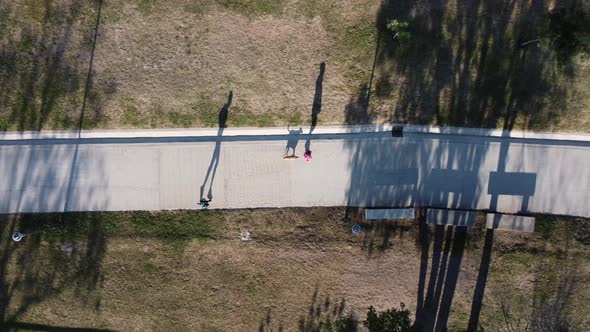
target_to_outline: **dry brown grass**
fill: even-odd
[[[73,285],[40,300],[18,317],[18,321],[57,326],[106,328],[129,331],[193,330],[208,331],[242,331],[263,330],[305,331],[324,326],[336,318],[351,314],[362,320],[368,306],[373,305],[380,310],[406,303],[409,309],[415,312],[421,266],[421,255],[416,226],[411,221],[374,228],[367,224],[363,236],[351,235],[350,224],[343,223],[344,209],[311,209],[226,210],[218,227],[221,231],[214,240],[192,241],[181,252],[170,243],[148,238],[109,238],[106,252],[102,258],[98,287],[82,296]],[[565,246],[562,233],[553,230],[543,233],[552,237],[542,241],[537,234],[514,234],[495,232],[494,251],[480,323],[486,328],[501,330],[506,328],[500,312],[500,305],[509,305],[512,316],[529,318],[540,300],[550,304],[556,296],[565,303],[565,311],[572,326],[588,327],[588,307],[584,305],[590,296],[590,289],[584,282],[589,276],[588,249],[573,240]],[[450,328],[465,328],[478,273],[482,242],[481,234],[476,229],[470,233],[458,276],[449,323]],[[574,272],[578,278],[570,294],[559,293],[566,276],[563,271]],[[11,308],[17,308],[28,293],[26,288],[18,287]],[[61,270],[59,266],[50,267],[41,256],[33,264],[41,271]],[[245,229],[251,231],[252,241],[244,242],[239,240],[240,231]],[[13,279],[17,262],[13,262],[6,277],[7,282]],[[56,244],[44,243],[42,252],[53,252]],[[424,272],[428,286],[432,263],[430,259]]]
[[[146,15],[141,14],[133,4],[113,4],[105,8],[106,16],[115,11],[123,14],[115,23],[103,25],[97,49],[96,75],[109,82],[115,82],[117,93],[109,102],[108,124],[115,126],[193,126],[216,125],[215,116],[231,90],[234,94],[229,122],[234,125],[281,125],[289,122],[308,123],[315,91],[315,84],[321,61],[328,61],[323,88],[322,123],[343,123],[343,109],[357,89],[346,80],[346,61],[330,62],[331,58],[345,59],[348,51],[340,30],[360,22],[371,25],[379,2],[374,0],[371,5],[364,5],[368,12],[355,10],[360,6],[353,1],[334,3],[330,21],[319,12],[305,13],[304,8],[297,7],[311,1],[295,2],[287,1],[281,14],[251,17],[211,5],[205,12],[194,13],[178,10],[183,7],[177,3],[168,3]],[[184,123],[170,123],[170,117],[163,114],[174,114],[185,119]],[[136,114],[126,123],[125,117],[130,108]]]
[[[447,3],[402,1],[391,8],[378,0],[317,1],[313,0],[184,0],[162,1],[146,0],[126,1],[103,1],[90,86],[83,123],[84,128],[143,128],[217,126],[216,116],[231,90],[234,96],[228,121],[230,126],[266,126],[310,123],[320,63],[325,63],[319,124],[333,124],[389,121],[483,127],[506,126],[505,117],[511,127],[589,132],[590,106],[587,57],[574,59],[566,71],[559,69],[547,40],[524,49],[514,46],[522,39],[534,38],[543,33],[545,13],[554,5],[547,3],[510,3],[503,7],[483,3],[477,8],[464,1],[451,1]],[[85,2],[82,7],[69,0],[62,0],[45,4],[27,0],[19,0],[0,4],[1,38],[0,84],[7,87],[0,94],[0,129],[51,129],[76,128],[80,117],[99,2]],[[410,21],[413,38],[409,45],[398,45],[382,28],[384,20],[395,18]],[[375,58],[379,32],[382,40]]]

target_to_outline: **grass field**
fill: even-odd
[[[0,5],[0,129],[150,128],[216,126],[216,116],[232,90],[233,95],[228,122],[229,126],[270,126],[310,124],[312,109],[319,113],[319,124],[351,124],[389,121],[428,124],[590,132],[590,59],[582,56],[559,57],[547,35],[548,13],[561,1],[479,2],[456,0],[443,3],[436,1],[287,0],[221,0],[49,1],[13,0]],[[410,22],[411,40],[400,45],[384,27],[386,21],[394,18]],[[326,64],[325,74],[319,75],[321,62]],[[540,41],[521,45],[536,38]]]
[[[195,331],[328,331],[335,319],[351,315],[361,321],[370,304],[381,310],[404,303],[426,323],[433,313],[447,311],[449,328],[453,331],[466,330],[473,306],[474,291],[481,282],[482,261],[489,239],[481,225],[464,233],[452,229],[420,227],[412,222],[370,224],[351,216],[365,226],[362,236],[351,235],[350,225],[344,222],[344,208],[304,209],[276,209],[193,212],[164,212],[86,213],[2,216],[0,289],[2,293],[1,312],[5,330],[27,327],[77,327],[131,331]],[[494,232],[485,284],[479,324],[484,330],[505,331],[537,327],[541,324],[586,331],[590,326],[588,301],[590,297],[589,221],[578,219],[540,218],[534,234]],[[24,238],[19,244],[8,239],[13,230],[31,231],[65,222],[66,228]],[[251,241],[242,242],[238,236],[243,229],[251,233]],[[441,299],[452,299],[450,307],[445,305]]]

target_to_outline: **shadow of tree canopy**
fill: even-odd
[[[499,258],[493,269],[496,275],[493,281],[494,285],[491,289],[486,290],[485,305],[482,309],[482,318],[476,328],[481,329],[499,331],[583,331],[588,330],[588,323],[586,306],[589,276],[586,268],[588,261],[586,245],[580,235],[580,225],[590,224],[590,220],[578,218],[543,218],[539,215],[539,229],[534,230],[538,237],[538,244],[528,247],[522,243],[517,251],[500,243],[494,244],[494,250]],[[527,282],[522,284],[523,276]],[[514,270],[506,271],[511,266]]]
[[[579,237],[581,231],[580,226],[589,224],[589,220],[583,220],[577,218],[559,220],[561,224],[554,232],[557,242],[553,251],[550,246],[546,246],[547,252],[541,253],[535,263],[532,296],[532,302],[529,325],[533,331],[579,331],[587,329],[575,315],[581,294],[587,293],[589,278],[587,271],[584,267],[588,262],[579,245],[585,243]]]
[[[384,253],[388,250],[393,250],[396,245],[396,237],[400,242],[404,236],[411,236],[416,230],[416,224],[410,220],[401,221],[395,220],[382,220],[380,221],[371,221],[362,224],[363,230],[363,249],[367,251],[368,257],[372,257],[376,254],[380,254]]]
[[[47,2],[0,3],[0,83],[4,87],[0,92],[0,129],[37,130],[53,128],[81,129],[96,120],[102,102],[92,84],[92,63],[100,20],[102,0],[85,3]],[[101,267],[106,248],[105,224],[93,219],[93,215],[78,215],[81,219],[72,219],[66,212],[49,214],[17,214],[0,216],[0,317],[3,323],[16,323],[32,307],[68,289],[73,291],[83,304],[100,308],[100,299],[95,292],[102,280]],[[63,160],[71,163],[70,173],[64,184],[41,185],[57,177],[58,170],[45,165],[38,160],[54,158],[73,151],[51,147],[46,149],[24,148],[18,158],[27,158],[26,168],[21,175],[13,164],[14,176],[6,182],[6,186],[18,195],[16,211],[23,209],[37,210],[34,206],[45,206],[45,210],[54,210],[63,197],[63,211],[69,211],[73,185],[77,178],[75,172],[78,166],[78,144],[76,143],[72,154]],[[64,228],[40,235],[25,236],[21,242],[12,242],[11,235],[16,231],[26,234],[55,227]],[[38,192],[45,200],[33,200],[25,194],[27,189]],[[98,174],[103,171],[101,160],[94,160],[97,164],[94,171]],[[87,105],[95,111],[84,123]],[[79,199],[92,194],[92,189],[77,194]],[[51,200],[49,193],[54,193],[58,189],[58,200]],[[7,164],[16,163],[15,159],[8,159]]]
[[[582,330],[575,321],[570,318],[571,311],[575,310],[572,305],[574,296],[589,279],[581,272],[582,267],[579,260],[565,258],[559,259],[563,262],[561,271],[556,271],[552,269],[547,269],[547,260],[542,260],[538,264],[538,270],[536,274],[534,284],[532,312],[530,322],[531,330],[538,331],[571,331]]]
[[[552,44],[556,49],[558,53],[558,60],[567,61],[575,54],[580,53],[590,54],[590,12],[585,12],[587,11],[574,0],[570,5],[556,8],[549,13],[549,28],[551,36]]]
[[[318,296],[318,289],[316,288],[312,296],[307,315],[299,318],[298,325],[298,330],[301,332],[311,332],[328,330],[328,331],[332,330],[333,325],[335,321],[343,317],[344,312],[346,305],[346,301],[342,299],[336,302],[327,295],[323,299]]]
[[[396,102],[387,109],[391,121],[411,123],[511,129],[515,126],[526,128],[550,128],[567,108],[567,99],[571,94],[574,65],[571,55],[558,59],[559,54],[549,37],[549,14],[554,7],[573,6],[577,4],[576,0],[551,2],[543,0],[527,1],[468,1],[460,0],[447,2],[436,0],[414,1],[396,1],[384,0],[377,16],[378,42],[376,58],[375,97],[391,97]],[[386,23],[393,19],[409,22],[410,41],[406,43],[393,40],[391,32],[385,30]]]
[[[276,331],[293,330],[296,325],[296,331],[303,332],[335,331],[337,327],[341,327],[339,321],[345,319],[348,325],[346,325],[347,331],[356,331],[360,324],[351,314],[347,316],[345,313],[347,304],[344,298],[339,300],[331,298],[329,295],[321,296],[318,288],[315,288],[310,300],[310,303],[307,309],[307,314],[300,316],[296,322],[295,326],[281,322],[277,325],[273,320],[271,309],[267,309],[265,316],[261,320],[257,330],[260,332],[269,332]]]
[[[91,66],[95,45],[95,31],[99,30],[101,1],[78,2],[74,1],[54,1],[46,0],[29,2],[21,1],[13,1],[0,3],[0,92],[0,130],[79,129],[80,110],[85,102],[91,111],[84,120],[84,127],[95,126],[101,119],[101,109],[107,97],[117,88],[112,82],[102,82],[91,79],[92,70]]]
[[[95,290],[100,289],[103,278],[101,268],[107,245],[106,223],[95,219],[96,214],[76,214],[76,220],[69,214],[51,213],[53,214],[21,214],[0,216],[0,316],[2,323],[15,323],[34,306],[67,290],[73,291],[80,304],[92,306],[99,311],[101,298]],[[41,234],[26,236],[19,242],[12,241],[11,234],[18,231],[25,234],[50,228],[56,226],[65,226],[65,228],[54,230]]]

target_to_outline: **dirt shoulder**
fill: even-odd
[[[43,238],[31,237],[15,246],[14,242],[3,242],[3,289],[12,289],[11,296],[3,302],[3,319],[52,326],[89,327],[139,331],[178,330],[228,331],[261,330],[308,331],[328,328],[334,320],[349,315],[362,320],[370,304],[381,310],[398,306],[402,301],[421,322],[446,320],[450,329],[466,329],[473,308],[474,292],[481,283],[482,259],[486,250],[486,237],[480,226],[465,232],[441,228],[420,228],[412,222],[370,224],[361,221],[365,231],[358,237],[351,233],[349,223],[344,222],[345,208],[322,209],[273,209],[212,212],[204,217],[200,212],[132,214],[83,214],[75,217],[92,219],[76,233],[47,233]],[[589,326],[586,302],[590,296],[586,281],[590,275],[587,246],[580,230],[588,221],[573,219],[561,220],[551,219],[542,222],[534,234],[494,233],[479,322],[484,329],[503,330],[507,324],[543,324],[543,319],[583,329]],[[14,220],[4,224],[3,233],[8,233],[19,226]],[[251,241],[240,241],[240,231],[250,231]],[[160,228],[157,224],[162,220],[173,226]],[[181,233],[202,239],[181,238]],[[185,223],[201,223],[200,227],[189,226]]]

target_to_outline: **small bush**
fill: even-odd
[[[396,39],[396,38],[402,42],[406,42],[410,40],[411,36],[409,32],[407,30],[409,26],[409,23],[405,21],[401,21],[393,19],[394,20],[391,20],[387,23],[386,28],[393,33],[393,38]]]
[[[551,41],[556,49],[557,54],[561,57],[568,57],[580,53],[590,54],[590,14],[578,8],[574,9],[566,8],[560,8],[552,11],[549,15],[549,26]]]
[[[335,321],[332,330],[335,332],[354,332],[358,331],[357,325],[358,325],[357,321],[350,315],[348,316]]]
[[[370,307],[367,314],[367,318],[364,323],[366,325],[370,332],[400,332],[413,331],[410,316],[410,311],[405,308],[405,303],[400,303],[400,309],[394,308],[381,312],[377,312],[373,306]]]

